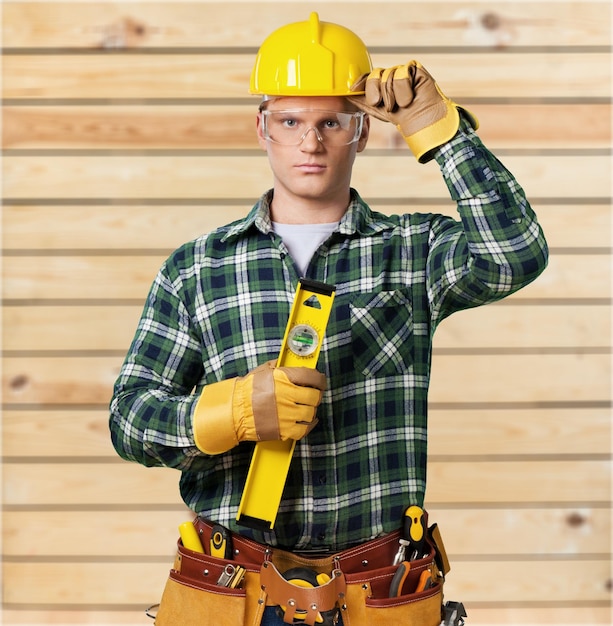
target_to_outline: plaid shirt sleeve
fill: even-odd
[[[203,366],[202,346],[197,336],[178,286],[194,278],[192,246],[186,244],[172,255],[159,271],[152,285],[131,346],[115,384],[111,408],[111,432],[113,444],[123,458],[149,466],[161,465],[183,470],[193,467],[194,460],[198,461],[200,466],[206,465],[207,460],[194,445],[191,415],[196,399],[192,393],[195,384],[201,378]]]
[[[455,311],[477,306],[503,298],[532,282],[547,266],[548,250],[543,233],[521,187],[510,172],[483,144],[471,127],[463,120],[460,130],[455,137],[436,152],[435,156],[453,200],[456,201],[462,225],[443,219],[434,226],[428,264],[428,287],[433,319],[435,324]]]

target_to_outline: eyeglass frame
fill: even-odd
[[[364,126],[365,111],[338,111],[323,109],[289,109],[271,110],[264,108],[261,104],[259,111],[262,117],[262,134],[266,140],[278,145],[291,146],[296,146],[301,145],[306,138],[309,132],[313,130],[319,142],[324,145],[331,145],[335,147],[340,147],[356,143],[361,137]],[[357,120],[356,128],[353,138],[348,142],[341,144],[327,144],[316,126],[311,126],[307,127],[296,143],[283,143],[276,140],[270,136],[267,121],[268,115],[280,113],[308,113],[306,112],[321,113],[326,113],[348,115]]]

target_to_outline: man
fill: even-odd
[[[114,389],[110,424],[114,446],[123,458],[150,466],[165,466],[181,470],[181,494],[188,506],[200,515],[264,543],[295,551],[336,551],[397,529],[403,509],[410,503],[422,505],[426,486],[427,399],[433,334],[440,321],[456,311],[499,300],[533,281],[547,265],[547,249],[543,234],[519,184],[475,135],[476,119],[445,97],[428,72],[415,61],[385,71],[372,69],[366,46],[350,31],[312,15],[308,21],[288,25],[274,32],[260,48],[252,76],[251,92],[263,96],[256,122],[258,142],[267,154],[274,179],[274,188],[264,194],[245,218],[183,245],[165,262],[153,284],[137,332]],[[441,215],[410,214],[390,217],[372,211],[350,185],[354,159],[367,145],[371,116],[396,125],[419,162],[436,161],[460,214],[458,221]],[[298,439],[274,531],[260,532],[236,526],[235,518],[256,440]],[[317,369],[274,367],[299,277],[336,285],[336,295]]]

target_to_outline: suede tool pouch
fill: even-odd
[[[177,553],[173,567],[170,571],[154,622],[156,626],[230,626],[259,625],[265,605],[260,587],[259,564],[235,561],[228,561],[186,549],[179,540]],[[244,567],[245,572],[239,588],[230,588],[217,583],[228,564]]]
[[[285,608],[287,622],[307,626],[319,623],[321,615],[331,615],[330,607],[335,605],[344,626],[374,626],[396,624],[407,626],[440,626],[442,613],[444,573],[437,566],[437,548],[428,536],[427,555],[404,564],[406,575],[395,589],[392,583],[399,567],[393,564],[399,545],[400,532],[397,531],[338,553],[315,558],[269,547],[232,533],[233,559],[228,560],[189,550],[179,541],[174,564],[169,574],[155,619],[155,626],[259,626],[265,606],[280,606]],[[293,568],[307,568],[318,574],[325,574],[330,580],[310,589],[288,583],[283,574]],[[245,569],[240,585],[234,588],[218,584],[227,565]],[[212,523],[197,517],[194,524],[204,545],[209,545]]]

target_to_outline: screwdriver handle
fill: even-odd
[[[403,518],[403,534],[405,539],[409,541],[410,560],[414,560],[422,557],[425,550],[426,538],[426,524],[424,510],[420,507],[416,505],[411,505],[405,511]]]
[[[205,553],[198,533],[192,522],[188,521],[183,523],[179,527],[180,537],[185,548],[189,549],[196,552]]]

